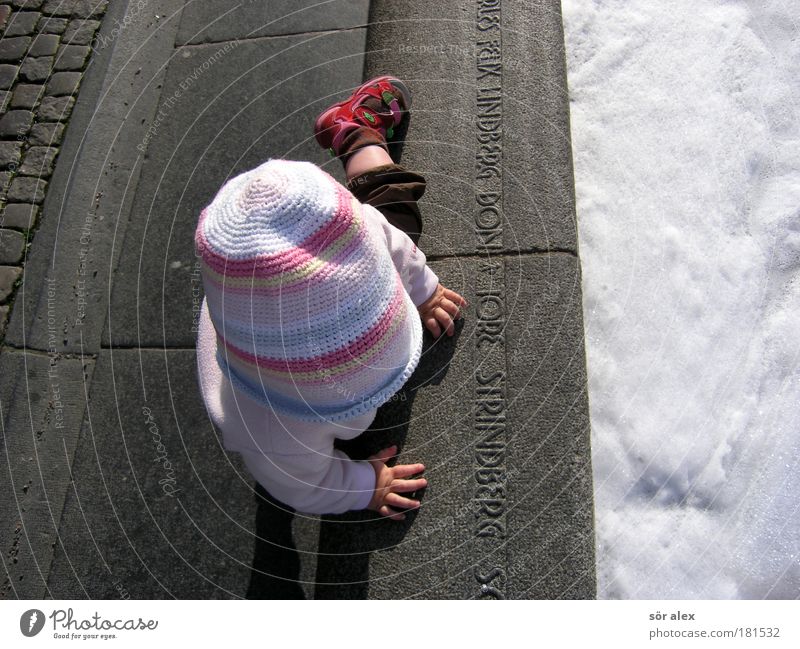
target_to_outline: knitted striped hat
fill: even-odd
[[[217,334],[216,360],[233,385],[277,412],[307,421],[340,421],[355,417],[384,403],[403,385],[418,364],[422,341],[421,321],[379,233],[365,221],[362,204],[345,188],[317,166],[307,162],[271,160],[228,181],[200,216],[195,236],[209,315]]]

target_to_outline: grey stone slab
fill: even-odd
[[[19,84],[15,89],[11,104],[11,108],[22,108],[30,110],[34,108],[38,102],[44,90],[44,86],[35,84]]]
[[[5,301],[13,292],[14,285],[21,273],[22,269],[15,266],[0,266],[0,301]]]
[[[48,0],[44,5],[42,9],[45,13],[53,15],[85,18],[102,16],[108,5],[108,0]]]
[[[479,26],[477,13],[480,3],[444,2],[434,3],[416,0],[403,3],[403,19],[398,21],[397,4],[386,0],[376,0],[372,3],[365,75],[392,73],[407,81],[415,96],[403,151],[403,164],[423,173],[430,184],[422,205],[426,223],[422,243],[436,255],[470,252],[477,242],[507,250],[577,250],[568,123],[568,103],[559,2],[552,0],[530,3],[503,4],[498,23],[494,23],[494,13],[488,9]],[[501,220],[498,225],[475,206],[474,193],[502,176],[497,197]]]
[[[60,334],[55,342],[60,352],[97,353],[107,309],[111,269],[116,266],[116,255],[127,228],[129,211],[142,166],[137,146],[154,120],[164,73],[163,63],[174,53],[174,39],[182,0],[166,0],[158,5],[170,19],[154,25],[152,13],[145,12],[125,19],[132,5],[118,2],[110,5],[100,30],[107,38],[109,45],[96,51],[83,79],[77,105],[72,97],[44,97],[37,112],[38,122],[62,121],[75,105],[42,209],[41,224],[29,250],[26,267],[5,337],[7,344],[46,351],[50,343],[47,330],[48,311],[55,314]],[[46,277],[56,276],[60,284],[54,300],[48,304]],[[112,36],[114,21],[127,23],[127,28]],[[146,38],[148,47],[140,47]]]
[[[65,43],[75,45],[90,45],[99,26],[100,22],[96,20],[82,19],[75,19],[70,22],[63,31],[62,39]]]
[[[0,264],[14,264],[18,263],[22,260],[26,244],[24,235],[16,231],[5,229],[0,229]]]
[[[44,199],[48,183],[44,180],[37,177],[27,177],[17,176],[12,181],[8,193],[8,200],[15,202],[41,203]]]
[[[0,61],[17,62],[24,56],[27,51],[31,40],[27,35],[22,37],[3,38],[0,42]]]
[[[57,121],[64,121],[68,119],[74,106],[75,99],[69,96],[55,97],[50,97],[46,96],[42,100],[37,112],[37,119],[44,122]]]
[[[364,30],[243,41],[218,58],[221,44],[180,48],[166,75],[159,115],[146,139],[136,145],[146,147],[145,162],[125,242],[117,240],[122,252],[113,287],[108,324],[104,338],[114,346],[194,346],[200,298],[199,277],[192,241],[199,214],[227,179],[272,157],[310,160],[327,165],[327,169],[341,178],[340,165],[328,157],[313,140],[312,127],[316,115],[333,100],[341,97],[361,82]],[[216,56],[218,61],[194,81],[193,75]]]
[[[225,0],[202,0],[187,5],[183,12],[180,28],[176,40],[177,44],[216,42],[266,36],[283,35],[324,30],[345,29],[367,25],[369,0],[334,0],[322,3],[315,0],[274,0],[270,2],[244,2],[232,3]]]
[[[7,190],[10,184],[11,178],[11,172],[0,172],[0,198],[5,199]]]
[[[9,305],[5,304],[0,305],[0,338],[4,335],[6,329],[10,307]]]
[[[81,70],[85,62],[90,51],[88,46],[68,44],[70,45],[62,45],[58,53],[55,63],[55,70]]]
[[[55,72],[47,83],[46,90],[47,95],[54,96],[72,95],[76,93],[82,77],[81,72]]]
[[[125,350],[102,350],[92,381],[90,406],[81,431],[72,468],[73,484],[67,497],[59,531],[59,541],[47,585],[53,598],[117,598],[123,590],[132,598],[234,598],[247,596],[255,551],[258,505],[253,482],[236,457],[225,454],[196,389],[195,358],[193,351]]]
[[[11,14],[11,8],[7,5],[0,5],[0,30],[4,30],[7,23],[7,21]]]
[[[8,141],[10,142],[0,142],[0,169],[16,168],[20,160],[22,143],[20,142]]]
[[[20,68],[20,73],[23,78],[30,82],[41,82],[47,79],[52,69],[53,61],[53,56],[47,56],[35,58],[26,58],[23,62]]]
[[[29,144],[34,145],[52,146],[60,144],[65,128],[63,124],[56,122],[46,122],[34,124],[29,135]]]
[[[2,210],[2,214],[0,214],[0,227],[22,229],[30,229],[35,224],[39,209],[39,206],[33,204],[19,203],[6,203]]]
[[[39,32],[45,34],[60,34],[64,32],[67,27],[68,19],[64,18],[50,17],[45,17],[40,22],[38,26]]]
[[[463,294],[471,302],[455,336],[434,342],[426,333],[426,348],[420,366],[400,393],[406,395],[381,409],[371,432],[342,447],[355,457],[363,457],[393,443],[400,444],[400,461],[425,463],[428,483],[419,512],[398,523],[357,512],[322,518],[315,594],[317,598],[592,598],[595,593],[594,569],[593,504],[586,391],[579,266],[572,254],[561,254],[453,259],[432,264],[444,284]]]
[[[0,112],[4,112],[9,104],[9,101],[11,96],[11,92],[7,90],[0,90]]]
[[[54,55],[57,51],[60,38],[57,34],[41,34],[36,37],[30,50],[29,55],[34,57]]]
[[[4,496],[0,501],[0,539],[6,572],[0,584],[0,599],[42,599],[49,595],[46,585],[46,579],[53,555],[53,546],[66,495],[70,487],[70,469],[85,406],[85,379],[95,361],[4,348],[0,356],[0,403],[2,407],[2,431],[3,442],[0,446],[0,482]]]
[[[54,161],[58,153],[58,149],[54,147],[34,146],[26,150],[23,162],[19,169],[19,174],[29,175],[39,177],[48,177],[51,175]]]
[[[7,90],[11,88],[16,78],[19,71],[19,66],[8,64],[0,64],[0,89]]]
[[[40,12],[30,11],[23,11],[13,14],[10,18],[7,23],[5,34],[6,37],[25,35],[29,34],[33,32],[41,16]]]
[[[33,114],[28,110],[12,110],[5,113],[0,120],[0,136],[7,138],[20,138],[26,134],[30,128],[33,118]]]
[[[26,9],[39,9],[45,0],[11,0],[11,3],[14,7]]]

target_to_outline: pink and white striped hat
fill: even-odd
[[[271,160],[228,181],[201,215],[195,237],[209,314],[217,334],[216,360],[233,385],[277,412],[306,421],[342,421],[362,414],[386,402],[408,379],[419,361],[423,330],[415,307],[402,283],[383,240],[365,221],[361,203],[344,187],[317,166],[307,162]]]

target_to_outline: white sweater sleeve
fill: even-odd
[[[365,204],[364,209],[365,217],[369,225],[375,229],[385,241],[393,262],[400,276],[404,286],[414,304],[418,307],[431,296],[438,285],[439,281],[437,276],[427,265],[425,255],[403,231],[391,225],[381,213],[373,207]]]
[[[239,451],[246,465],[253,475],[271,495],[300,512],[311,514],[333,514],[366,508],[372,496],[375,484],[375,472],[367,461],[355,461],[331,446],[329,453],[277,454],[272,453],[266,454],[243,450]]]

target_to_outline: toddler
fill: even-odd
[[[365,461],[355,461],[334,447],[334,439],[352,439],[371,426],[378,406],[389,400],[413,373],[422,351],[422,323],[435,336],[455,331],[453,322],[467,303],[459,294],[442,286],[417,247],[422,227],[417,201],[425,190],[424,178],[393,163],[386,144],[410,107],[410,93],[401,81],[384,75],[364,83],[346,100],[331,106],[316,119],[316,140],[344,163],[347,189],[310,162],[271,160],[226,182],[201,214],[194,238],[205,289],[197,343],[200,389],[210,416],[221,432],[226,449],[239,452],[253,477],[276,499],[305,513],[336,513],[367,508],[398,521],[420,502],[411,495],[426,486],[423,464],[386,465],[398,451],[393,445]]]

